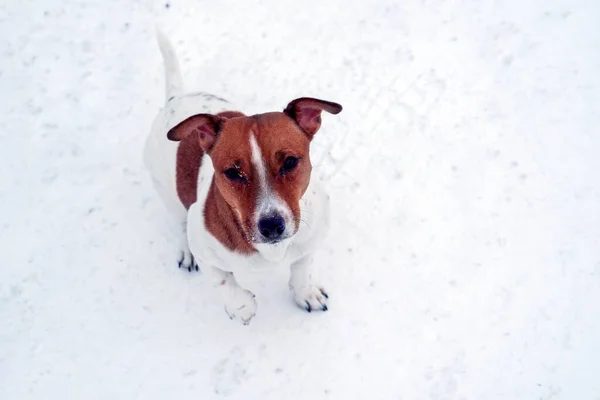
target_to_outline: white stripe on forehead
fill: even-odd
[[[251,157],[252,163],[258,176],[260,188],[260,192],[259,196],[262,197],[266,196],[268,189],[266,173],[266,167],[262,155],[262,153],[255,138],[254,133],[250,133],[250,137]]]
[[[272,214],[279,215],[284,219],[287,233],[284,233],[284,237],[290,236],[289,232],[293,232],[295,228],[292,211],[289,207],[273,190],[267,178],[267,167],[260,148],[258,144],[254,133],[250,131],[250,139],[251,159],[254,169],[254,176],[258,177],[259,189],[256,208],[254,212],[255,223],[258,224],[259,220]]]

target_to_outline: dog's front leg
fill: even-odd
[[[257,304],[254,294],[250,291],[241,287],[237,282],[232,272],[224,271],[215,267],[209,267],[209,272],[214,280],[214,284],[221,294],[225,305],[225,310],[231,320],[239,320],[246,326],[256,314]]]
[[[256,313],[257,305],[254,294],[248,290],[241,287],[237,282],[232,272],[225,271],[217,266],[225,267],[227,263],[220,255],[220,251],[225,251],[219,243],[206,230],[204,225],[203,208],[196,203],[190,207],[188,213],[187,236],[192,255],[196,257],[202,271],[211,281],[220,293],[225,304],[225,310],[231,319],[236,319],[247,325]]]
[[[178,263],[179,268],[184,268],[191,272],[194,270],[198,271],[199,269],[198,265],[194,259],[189,247],[187,235],[187,221],[182,221],[184,222],[180,222],[179,243],[180,255],[181,253]]]
[[[302,308],[309,312],[316,310],[328,311],[327,302],[329,297],[324,288],[314,282],[311,272],[313,257],[308,255],[291,264],[291,273],[289,283],[289,287],[293,294],[295,302]]]

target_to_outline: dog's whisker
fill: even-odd
[[[309,229],[310,227],[310,226],[307,221],[301,218],[300,221],[300,222],[305,224]]]
[[[325,164],[313,165],[312,168],[318,168],[326,166],[334,166],[337,164],[333,163],[329,163]]]

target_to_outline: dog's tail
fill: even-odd
[[[160,28],[156,27],[156,36],[163,59],[165,68],[165,77],[166,99],[167,101],[183,92],[183,81],[178,59],[174,48],[171,42]]]

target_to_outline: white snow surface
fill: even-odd
[[[463,1],[434,0],[222,1],[115,1],[8,0],[0,7],[0,399],[455,399],[459,400],[532,399],[600,400],[600,2],[595,0]],[[141,163],[142,147],[154,116],[164,102],[163,67],[154,32],[157,24],[170,36],[177,47],[188,89],[207,91],[232,100],[248,113],[280,110],[295,97],[312,96],[342,103],[343,113],[326,117],[313,145],[314,173],[326,178],[333,200],[331,233],[316,258],[319,274],[331,295],[329,312],[308,314],[294,305],[287,287],[287,267],[252,272],[241,283],[257,294],[258,314],[248,327],[228,320],[221,301],[202,274],[179,270],[176,265],[177,238],[171,234],[171,220]]]

